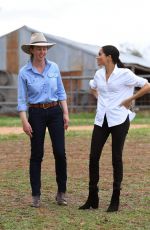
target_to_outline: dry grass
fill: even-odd
[[[0,229],[11,230],[46,230],[61,230],[66,229],[70,230],[83,229],[87,230],[106,229],[110,230],[115,229],[149,229],[150,216],[149,201],[149,175],[150,129],[130,130],[130,132],[125,146],[124,157],[124,177],[120,211],[116,214],[107,214],[105,211],[109,203],[112,187],[111,145],[110,139],[105,146],[100,163],[101,172],[100,189],[100,208],[96,211],[79,211],[78,206],[84,202],[87,195],[88,173],[88,159],[90,144],[91,132],[68,132],[66,138],[66,147],[68,159],[68,207],[60,207],[56,205],[54,198],[56,190],[54,167],[54,162],[49,137],[46,137],[45,148],[45,155],[42,168],[42,207],[39,209],[34,209],[29,206],[30,202],[30,189],[28,175],[29,147],[29,141],[24,135],[2,136],[0,144],[0,179],[0,212],[1,220]]]

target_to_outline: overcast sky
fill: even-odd
[[[0,0],[0,35],[15,29],[23,25],[27,25],[30,27],[52,34],[68,38],[76,41],[98,45],[111,44],[129,43],[142,48],[148,45],[150,46],[150,12],[150,0],[41,0],[34,1],[36,0]]]

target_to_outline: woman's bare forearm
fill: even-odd
[[[67,130],[69,123],[69,117],[68,108],[66,100],[62,101],[60,101],[60,104],[62,108],[63,112],[64,126],[65,130]]]
[[[32,128],[29,122],[28,121],[27,116],[25,111],[23,111],[19,112],[19,113],[22,123],[23,129],[26,134],[32,138],[32,132],[33,134]]]
[[[97,90],[91,89],[91,92],[97,100],[98,97],[98,93]]]
[[[129,99],[134,100],[135,100],[141,97],[147,93],[150,92],[150,83],[145,84],[140,90],[139,90]]]
[[[124,107],[129,108],[131,105],[133,100],[135,100],[141,97],[147,93],[150,92],[150,84],[148,83],[146,84],[132,96],[123,101],[120,105],[122,106],[126,106]]]
[[[68,115],[68,110],[67,101],[65,100],[61,101],[60,100],[60,104],[62,108],[63,112],[63,113]]]
[[[20,113],[19,111],[19,115],[21,120],[23,124],[27,122],[28,122],[27,116],[25,111],[21,111]]]

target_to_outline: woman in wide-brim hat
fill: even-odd
[[[67,99],[65,90],[62,81],[59,69],[57,64],[46,59],[47,50],[56,44],[54,43],[49,43],[42,33],[33,33],[29,44],[25,44],[21,47],[23,51],[31,56],[29,62],[20,70],[18,78],[18,109],[22,123],[24,132],[30,137],[31,148],[30,167],[30,180],[33,200],[32,205],[34,207],[40,207],[41,185],[41,165],[44,153],[44,142],[46,127],[47,127],[51,138],[54,157],[55,161],[56,179],[58,188],[57,191],[56,200],[59,205],[68,205],[65,197],[67,178],[67,169],[65,147],[65,143],[64,130],[68,128],[69,117],[66,99]],[[26,114],[27,110],[29,114],[28,119]]]
[[[25,44],[21,46],[22,49],[25,53],[30,54],[31,54],[31,46],[32,48],[36,46],[41,46],[45,47],[46,45],[47,49],[48,49],[57,44],[55,43],[50,43],[48,42],[43,34],[44,33],[33,33],[31,37],[30,42],[29,44]]]

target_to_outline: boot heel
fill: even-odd
[[[98,209],[99,205],[99,198],[98,197],[91,203],[91,207],[94,209]]]
[[[83,210],[93,208],[93,209],[97,209],[99,205],[98,189],[98,187],[92,187],[90,188],[89,189],[89,194],[88,198],[86,202],[83,206],[79,207],[79,209]]]
[[[98,209],[99,205],[99,198],[97,193],[95,197],[95,195],[93,196],[89,196],[86,202],[83,206],[79,207],[80,210],[91,209],[89,208]]]
[[[112,196],[110,204],[107,210],[107,212],[117,212],[119,210],[120,198],[120,190],[114,190]]]
[[[90,209],[91,208],[91,204],[87,199],[87,202],[83,205],[79,207],[79,210],[83,210]]]

